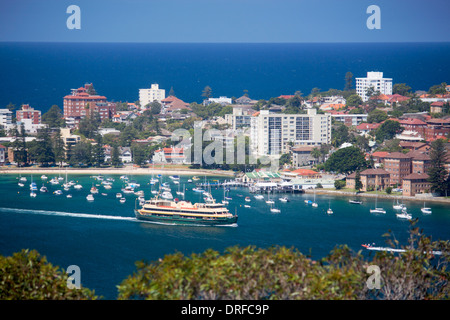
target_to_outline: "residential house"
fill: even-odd
[[[123,164],[124,163],[132,163],[133,159],[131,149],[130,147],[119,147],[119,157]]]
[[[382,124],[378,123],[362,123],[356,126],[356,130],[362,134],[366,134],[374,130],[378,129],[378,127]]]

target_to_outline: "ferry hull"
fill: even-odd
[[[175,215],[171,216],[164,216],[148,214],[140,214],[139,210],[135,210],[135,217],[139,220],[148,221],[148,222],[168,224],[187,225],[198,225],[215,226],[232,225],[237,223],[238,217],[235,215],[231,217],[222,218],[206,219],[201,217],[193,218],[188,218],[180,216]]]

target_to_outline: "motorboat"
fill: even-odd
[[[48,191],[47,187],[43,185],[40,189],[40,192],[48,192]]]
[[[256,195],[255,194],[254,198],[259,200],[263,200],[264,198],[264,196],[260,194]]]
[[[124,198],[120,198],[119,202],[120,200],[120,203],[125,203],[126,199]]]
[[[278,199],[281,201],[284,202],[289,202],[289,199],[286,197],[282,197]]]
[[[36,193],[32,191],[31,193],[30,191],[30,197],[36,197]]]
[[[94,186],[92,188],[91,186],[90,192],[93,194],[97,194],[98,193],[98,189]]]
[[[349,203],[354,204],[362,204],[362,201],[358,200],[349,200]]]
[[[61,195],[64,193],[60,190],[56,190],[55,192],[54,190],[54,194],[57,195]]]
[[[196,188],[198,187],[194,188],[191,190],[195,192],[202,193],[206,191],[200,188]]]
[[[333,211],[330,207],[327,211],[327,214],[330,214],[328,215],[333,214]]]
[[[382,208],[377,208],[375,207],[374,209],[370,209],[370,213],[379,213],[384,214],[387,212]]]
[[[251,200],[250,197],[246,196],[248,197],[245,197],[245,201],[248,202],[252,201]]]
[[[120,193],[116,193],[116,198],[122,198],[122,194]]]
[[[407,213],[406,210],[404,210],[400,213],[397,213],[396,216],[401,219],[405,219],[410,220],[412,219],[412,215]]]
[[[162,191],[161,198],[171,200],[173,199],[173,197],[172,193],[168,191],[164,191],[163,193]]]
[[[66,198],[67,197],[68,198],[72,198],[72,195],[71,194],[67,194]]]
[[[78,190],[83,188],[81,184],[75,184],[74,187],[75,189],[79,189]]]
[[[86,198],[88,201],[94,201],[94,197],[93,194],[88,194]]]

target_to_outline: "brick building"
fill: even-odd
[[[380,169],[366,169],[360,173],[360,178],[362,185],[361,191],[376,190],[383,190],[390,185],[390,174],[386,170]],[[346,177],[346,187],[348,188],[355,189],[356,176],[356,172],[355,172]]]
[[[400,152],[392,152],[384,157],[384,168],[390,175],[390,181],[391,185],[401,185],[403,177],[409,175],[411,172],[411,156],[404,154]]]
[[[31,119],[31,124],[40,124],[41,122],[41,111],[35,109],[31,107],[27,104],[23,104],[21,110],[17,110],[16,113],[16,120],[17,122],[21,121],[25,119]]]
[[[413,173],[404,177],[403,178],[403,183],[402,187],[404,196],[414,196],[417,194],[430,192],[431,184],[428,180],[429,176],[425,173]]]

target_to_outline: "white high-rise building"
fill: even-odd
[[[367,72],[367,78],[356,78],[356,92],[361,98],[364,102],[368,100],[368,98],[366,95],[366,91],[369,87],[373,87],[375,92],[379,91],[382,94],[388,95],[392,95],[392,78],[383,78],[383,72]]]
[[[293,114],[271,113],[267,110],[261,110],[258,116],[253,116],[251,120],[250,141],[252,153],[256,156],[270,155],[275,156],[289,152],[289,143],[291,142],[295,145],[308,145],[312,146],[316,145],[327,144],[331,142],[331,115],[327,114],[317,114],[315,108],[309,109],[307,114]]]
[[[146,105],[155,101],[157,101],[161,104],[161,100],[165,99],[165,90],[163,89],[159,89],[159,85],[157,84],[152,84],[150,89],[139,89],[139,98],[140,104],[142,108],[146,106]]]

